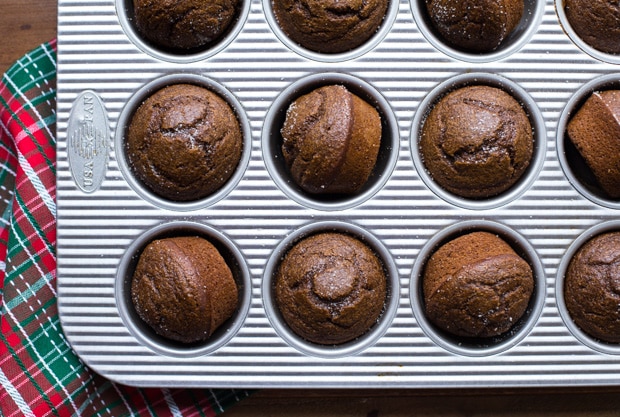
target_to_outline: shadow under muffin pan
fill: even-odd
[[[262,136],[263,159],[273,179],[281,190],[291,198],[304,206],[316,209],[329,211],[342,210],[356,206],[369,199],[380,190],[389,178],[398,158],[399,148],[399,132],[398,125],[388,102],[376,89],[366,82],[358,78],[342,73],[325,73],[312,75],[301,79],[287,87],[274,101],[265,118]],[[365,184],[356,194],[311,194],[301,189],[292,179],[284,161],[281,148],[283,140],[280,131],[284,123],[288,107],[298,98],[316,89],[327,85],[343,85],[352,93],[365,101],[377,110],[381,119],[382,130],[381,141],[376,164],[369,178]]]
[[[574,44],[590,56],[601,61],[613,64],[620,64],[620,55],[617,55],[606,53],[593,47],[582,39],[575,31],[572,27],[567,17],[564,7],[564,0],[555,0],[555,7],[558,18],[563,29]]]
[[[277,246],[266,265],[262,288],[262,297],[267,316],[279,335],[292,346],[306,354],[322,358],[339,358],[354,355],[361,352],[373,344],[386,332],[395,316],[399,305],[400,284],[398,270],[392,259],[391,254],[378,239],[360,227],[350,223],[334,221],[326,221],[308,224],[296,230],[288,236]],[[282,260],[288,251],[298,242],[313,235],[329,232],[342,233],[356,238],[368,246],[375,254],[382,264],[386,278],[387,296],[383,310],[375,325],[370,328],[366,333],[349,342],[335,345],[323,345],[307,341],[290,329],[282,317],[275,301],[275,276]]]
[[[460,222],[452,225],[439,232],[422,248],[415,261],[411,281],[411,304],[417,321],[424,331],[433,341],[447,350],[457,354],[471,357],[494,355],[509,349],[517,344],[532,330],[542,311],[546,294],[546,281],[544,268],[537,255],[535,250],[526,239],[507,226],[497,222],[472,220]],[[472,338],[457,336],[438,328],[427,319],[424,309],[424,299],[422,287],[422,277],[426,263],[433,253],[443,245],[456,238],[477,231],[485,231],[496,235],[509,244],[516,253],[530,265],[534,278],[534,289],[528,306],[523,316],[506,332],[497,336],[486,338]]]
[[[157,206],[171,210],[186,211],[195,210],[213,204],[223,198],[234,189],[243,176],[249,160],[251,151],[251,132],[247,118],[241,105],[230,91],[210,79],[194,74],[171,74],[156,79],[145,85],[130,98],[120,115],[115,135],[115,141],[116,157],[121,171],[132,188],[147,201]],[[203,198],[187,201],[173,201],[163,197],[154,192],[135,176],[126,155],[125,137],[133,116],[140,105],[150,96],[161,89],[174,84],[190,84],[203,87],[217,94],[229,104],[235,114],[241,130],[243,147],[240,159],[234,174],[224,183],[220,189]]]
[[[516,32],[491,54],[469,54],[447,48],[432,30],[422,0],[392,1],[382,29],[363,47],[340,55],[312,54],[288,44],[274,24],[267,0],[245,0],[236,25],[218,44],[207,50],[179,53],[157,50],[140,39],[133,26],[132,0],[59,0],[56,133],[57,285],[59,319],[66,339],[81,360],[102,376],[130,386],[182,388],[344,388],[449,389],[603,386],[618,385],[620,354],[609,352],[577,333],[563,316],[558,288],[563,260],[570,246],[596,225],[617,222],[619,205],[595,196],[592,185],[578,187],[582,174],[564,140],[564,123],[591,90],[617,87],[620,65],[586,54],[563,29],[555,9],[560,0],[525,0],[526,13]],[[134,178],[123,151],[123,136],[130,116],[143,99],[163,86],[180,82],[202,85],[222,95],[236,112],[244,135],[242,158],[237,171],[220,192],[199,201],[179,204],[156,197]],[[284,252],[298,238],[326,227],[362,237],[381,257],[389,274],[390,296],[382,318],[369,333],[343,346],[316,346],[295,336],[281,321],[271,302],[270,274]],[[505,89],[523,105],[535,130],[534,160],[520,181],[503,195],[485,200],[458,199],[435,186],[419,159],[417,134],[431,104],[455,87],[481,83]],[[487,230],[503,237],[531,264],[536,278],[535,293],[526,315],[512,332],[489,341],[458,340],[433,328],[422,314],[416,273],[438,244],[473,229]],[[232,267],[240,289],[239,311],[205,343],[183,345],[160,338],[139,320],[128,296],[128,279],[143,247],[156,236],[202,235],[217,246]],[[302,93],[330,83],[342,84],[375,107],[382,116],[383,137],[377,166],[365,188],[355,196],[318,197],[305,194],[292,183],[282,159],[280,130],[288,105]],[[98,138],[109,140],[101,155],[89,160]],[[79,185],[91,175],[98,186],[85,192]]]
[[[250,306],[251,298],[251,285],[249,272],[242,254],[232,241],[217,230],[205,225],[184,221],[163,224],[148,230],[133,242],[121,260],[118,269],[116,280],[116,298],[120,315],[130,332],[152,350],[161,354],[173,357],[196,357],[210,354],[225,345],[237,332],[242,326]],[[193,343],[183,343],[172,340],[159,335],[138,316],[131,298],[131,285],[134,272],[141,254],[145,247],[154,240],[183,236],[196,236],[204,238],[216,247],[230,269],[238,288],[238,307],[231,317],[222,324],[207,340]]]
[[[422,101],[414,117],[411,132],[411,142],[410,146],[414,163],[418,173],[427,186],[439,197],[446,201],[463,208],[475,210],[492,209],[507,204],[522,195],[536,180],[544,162],[546,151],[546,132],[544,120],[535,102],[525,90],[509,79],[491,73],[465,73],[453,77],[444,81],[434,88]],[[467,198],[456,195],[445,189],[435,182],[425,166],[419,150],[419,142],[427,116],[436,104],[447,94],[461,88],[474,85],[483,85],[498,88],[508,93],[521,105],[529,119],[532,128],[534,145],[530,164],[519,180],[507,190],[495,196],[479,199]]]
[[[597,236],[607,233],[616,232],[620,232],[620,221],[616,220],[601,223],[594,226],[587,230],[574,241],[567,250],[562,259],[558,268],[558,273],[556,279],[555,290],[558,301],[558,310],[565,324],[575,338],[585,345],[596,351],[612,355],[620,355],[620,344],[603,341],[590,335],[581,329],[573,320],[567,308],[564,295],[565,277],[567,271],[570,263],[576,253],[589,241]]]
[[[240,0],[241,7],[236,17],[230,24],[229,28],[218,38],[203,46],[185,50],[186,49],[173,50],[154,44],[145,38],[137,29],[135,23],[134,0],[115,0],[117,13],[120,23],[128,38],[139,48],[146,53],[158,59],[170,62],[179,63],[188,63],[203,60],[211,56],[216,54],[228,46],[240,33],[249,14],[251,0]]]
[[[505,38],[495,50],[482,53],[471,52],[463,50],[451,45],[443,39],[442,35],[439,34],[431,20],[426,5],[426,0],[409,0],[414,18],[419,29],[426,39],[430,43],[436,48],[452,58],[466,62],[477,63],[481,63],[497,61],[505,58],[516,52],[529,42],[534,33],[536,32],[545,12],[545,2],[538,0],[524,0],[524,9],[522,17],[516,28]]]
[[[559,162],[565,174],[574,188],[586,198],[602,206],[614,209],[620,209],[620,200],[611,198],[603,191],[586,162],[568,136],[567,127],[572,117],[576,114],[592,93],[609,90],[620,90],[620,74],[608,74],[594,79],[581,86],[573,95],[567,103],[560,116],[558,123],[556,135],[556,145]]]

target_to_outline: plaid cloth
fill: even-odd
[[[3,388],[0,392],[0,415],[4,417],[37,416],[208,416],[220,414],[227,408],[249,395],[248,391],[234,390],[186,389],[139,389],[114,383],[89,370],[72,351],[61,330],[56,301],[56,268],[55,245],[56,241],[55,170],[56,41],[42,45],[16,62],[3,77],[0,83],[0,208],[2,215],[0,227],[0,296],[1,300],[0,379]]]

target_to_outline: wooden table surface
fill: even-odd
[[[274,417],[291,415],[328,417],[333,416],[393,417],[416,416],[468,417],[483,416],[514,417],[562,416],[571,417],[603,417],[620,416],[620,383],[618,387],[604,387],[555,389],[512,389],[420,390],[387,390],[294,390],[270,389],[260,390],[225,413],[230,417],[269,416]],[[57,0],[0,0],[0,71],[4,72],[12,62],[28,51],[56,36],[56,14]]]

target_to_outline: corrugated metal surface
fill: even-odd
[[[620,350],[601,353],[572,334],[560,315],[556,295],[556,281],[561,260],[574,240],[592,227],[618,218],[618,210],[592,202],[574,189],[561,168],[556,147],[556,130],[562,111],[575,92],[600,76],[617,73],[619,66],[594,59],[575,46],[561,28],[553,0],[533,9],[534,26],[529,42],[513,54],[493,62],[469,62],[449,57],[430,44],[420,31],[408,0],[400,0],[392,27],[378,46],[361,56],[333,63],[303,57],[283,44],[270,27],[260,0],[252,0],[241,33],[219,52],[194,62],[171,62],[146,54],[124,31],[115,1],[60,0],[58,23],[58,295],[63,329],[74,349],[87,364],[106,377],[128,384],[145,386],[222,387],[467,387],[490,386],[560,386],[591,384],[617,384],[620,380]],[[271,106],[282,91],[305,76],[335,72],[349,74],[370,83],[388,102],[396,122],[399,148],[392,173],[381,189],[367,201],[348,209],[307,209],[279,189],[264,161],[264,124]],[[229,90],[241,105],[251,131],[251,150],[243,176],[233,190],[216,203],[187,210],[163,209],[142,198],[127,182],[118,163],[114,140],[121,111],[134,93],[155,79],[180,72],[202,75]],[[390,254],[398,274],[394,316],[382,336],[360,352],[337,355],[306,354],[290,344],[274,329],[263,301],[265,267],[279,243],[298,228],[323,221],[352,223],[378,238]],[[437,197],[418,176],[411,151],[410,138],[414,117],[425,97],[441,82],[468,73],[497,74],[517,84],[533,99],[539,111],[540,162],[532,183],[514,199],[496,207],[462,208]],[[533,249],[532,259],[540,264],[540,304],[532,309],[531,330],[503,348],[470,355],[438,344],[423,329],[414,312],[416,289],[411,285],[415,261],[427,242],[444,229],[464,221],[493,221],[524,237]],[[117,276],[125,254],[141,236],[154,228],[182,221],[198,224],[226,237],[239,251],[248,272],[247,313],[239,318],[240,328],[216,350],[185,352],[146,342],[129,327],[120,300],[122,277]],[[103,101],[111,134],[106,175],[97,191],[86,193],[76,186],[68,162],[69,115],[81,93],[92,90]]]

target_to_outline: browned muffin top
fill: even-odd
[[[426,0],[426,6],[431,20],[436,29],[446,42],[452,46],[465,51],[479,53],[491,52],[498,48],[503,41],[510,35],[520,22],[524,11],[524,0]]]
[[[377,32],[384,18],[389,4],[389,0],[272,0],[273,10],[277,22],[285,34],[295,42],[312,51],[323,53],[341,53],[355,48],[363,44]]]
[[[305,191],[316,194],[333,193],[353,193],[358,191],[367,181],[375,166],[381,141],[381,120],[377,111],[367,103],[340,85],[329,85],[317,89],[295,100],[288,109],[285,121],[281,130],[283,140],[282,151],[285,162],[294,181]]]
[[[595,338],[612,343],[620,343],[620,232],[611,232],[594,237],[578,250],[570,262],[566,273],[564,287],[564,296],[567,309],[572,319],[582,330]]]
[[[355,339],[368,331],[378,319],[386,303],[387,283],[382,264],[372,250],[359,240],[345,234],[326,232],[305,238],[288,251],[276,272],[275,283],[275,296],[276,304],[285,321],[292,330],[304,339],[319,344],[339,344]]]
[[[473,232],[457,238],[441,246],[427,261],[422,277],[425,312],[431,322],[452,335],[471,337],[489,337],[501,335],[511,329],[526,311],[534,288],[534,280],[532,271],[528,263],[524,260],[501,238],[489,232]]]
[[[216,41],[225,34],[239,13],[240,0],[211,0],[207,2],[200,0],[133,0],[135,24],[140,34],[146,39],[155,45],[169,50],[188,50],[205,47]]]
[[[603,191],[611,198],[620,198],[620,90],[608,90],[600,92],[594,92],[577,112],[568,124],[567,129],[568,136],[586,162]]]
[[[206,340],[236,310],[238,301],[238,290],[230,269],[217,249],[208,241],[199,237],[177,237],[154,240],[142,252],[132,278],[131,291],[133,304],[139,316],[157,333],[172,340],[188,343]]]
[[[529,119],[522,107],[511,95],[498,88],[480,85],[460,88],[447,94],[434,106],[424,123],[420,140],[420,151],[423,162],[434,181],[450,192],[462,197],[473,198],[485,198],[497,195],[507,190],[519,180],[531,162],[533,151],[533,133]]]
[[[131,169],[144,184],[160,196],[175,201],[191,201],[206,197],[220,189],[233,174],[240,160],[242,149],[242,135],[239,123],[233,110],[223,98],[205,88],[188,84],[174,84],[161,89],[145,100],[132,117],[127,134],[126,150]]]
[[[564,0],[564,6],[566,17],[575,33],[585,42],[594,48],[605,53],[614,54],[620,54],[620,5],[617,1],[601,0]]]

